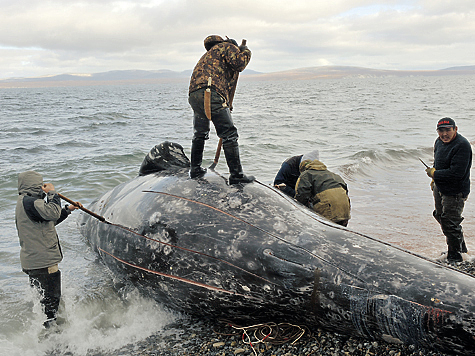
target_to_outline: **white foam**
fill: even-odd
[[[125,297],[121,297],[118,293],[109,293],[105,299],[99,294],[89,296],[79,299],[76,292],[73,288],[67,288],[63,291],[64,307],[60,309],[59,317],[65,319],[64,324],[45,330],[42,324],[45,319],[38,297],[35,293],[26,291],[23,302],[28,306],[22,327],[15,328],[15,333],[7,337],[0,334],[0,355],[34,356],[48,354],[86,355],[92,351],[109,354],[127,345],[143,340],[157,332],[161,331],[166,325],[176,320],[178,316],[164,309],[154,301],[141,296],[135,289],[127,293]]]

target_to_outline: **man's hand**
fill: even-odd
[[[46,183],[42,186],[42,190],[46,193],[48,193],[50,191],[55,190],[55,189],[52,183]]]
[[[237,40],[231,39],[227,37],[226,42],[232,43],[233,44],[237,47],[239,46],[237,42],[235,41]]]
[[[77,209],[81,208],[84,206],[79,202],[75,202],[75,205],[72,204],[68,205],[68,209],[71,211],[73,211]]]
[[[281,190],[286,187],[286,184],[284,183],[280,183],[280,184],[273,186],[276,188],[280,190]]]
[[[436,170],[433,166],[432,168],[428,168],[425,170],[427,174],[430,178],[434,178],[434,173]]]

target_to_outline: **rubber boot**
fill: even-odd
[[[230,144],[223,145],[223,148],[230,174],[229,179],[229,184],[234,185],[232,184],[237,184],[241,183],[244,184],[253,182],[256,178],[253,176],[247,176],[243,174],[239,153],[239,147],[237,142],[234,142]]]
[[[447,259],[448,263],[452,263],[463,262],[463,258],[460,252],[459,251],[449,250],[447,255]]]
[[[204,147],[205,141],[203,140],[198,140],[196,139],[192,141],[191,153],[190,174],[190,178],[196,178],[201,177],[205,174],[207,170],[201,167]]]
[[[461,253],[467,251],[467,250],[461,229],[462,228],[456,229],[451,228],[455,225],[450,219],[444,218],[443,215],[441,219],[442,223],[442,229],[446,238],[448,249],[447,259],[449,263],[454,262],[462,262],[463,260]]]

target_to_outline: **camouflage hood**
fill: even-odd
[[[206,37],[204,41],[204,45],[207,51],[209,51],[213,46],[217,44],[225,41],[223,38],[217,35],[211,35],[207,37]]]

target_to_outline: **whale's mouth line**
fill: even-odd
[[[204,288],[215,291],[244,297],[246,298],[259,299],[250,295],[242,294],[238,293],[221,288],[212,286],[204,283],[195,281],[185,278],[153,270],[144,267],[138,266],[132,263],[126,261],[99,247],[98,250],[108,255],[118,261],[130,267],[149,273],[162,276],[168,278],[180,281],[189,284]]]

